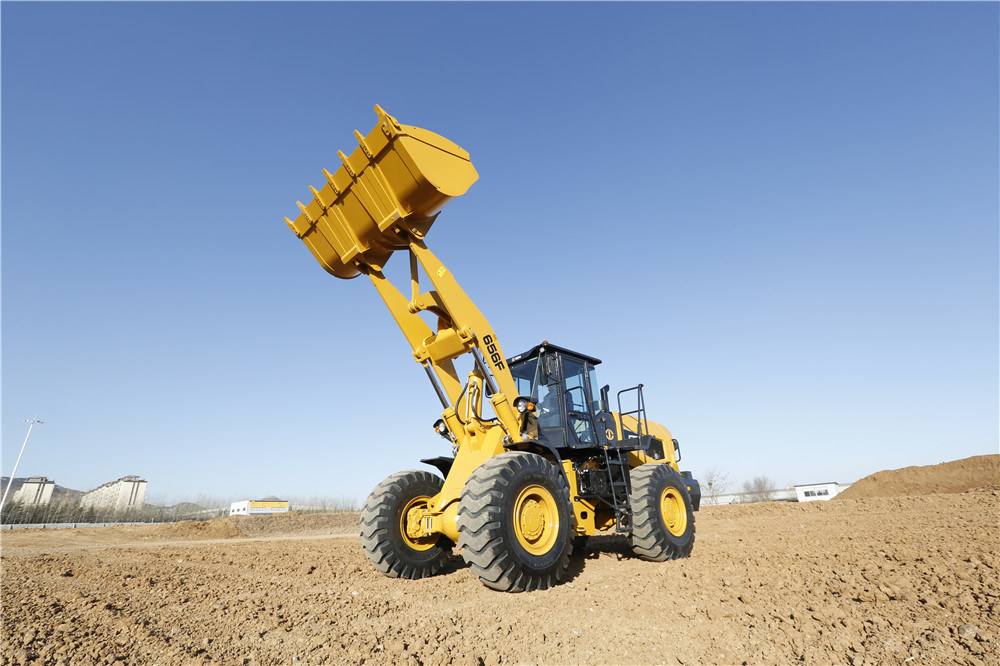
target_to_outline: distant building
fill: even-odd
[[[770,501],[795,501],[799,502],[829,500],[850,486],[852,484],[842,484],[832,482],[826,483],[800,485],[779,489],[772,490]],[[757,493],[741,492],[723,494],[713,498],[703,498],[702,505],[722,505],[758,502]]]
[[[269,496],[261,500],[246,500],[232,503],[230,509],[230,516],[241,515],[267,515],[281,513],[285,513],[289,511],[289,502],[273,496]]]
[[[95,489],[84,494],[80,501],[81,507],[87,508],[91,507],[103,509],[113,509],[117,511],[139,508],[143,506],[147,482],[136,475],[130,475],[102,485]]]
[[[49,480],[43,476],[33,476],[26,479],[20,487],[11,496],[11,500],[26,505],[46,505],[50,503],[55,485],[54,481]]]
[[[826,483],[799,485],[794,486],[797,501],[801,502],[830,500],[851,484],[839,484],[835,482],[828,482]]]
[[[759,499],[759,493],[753,492],[724,493],[714,498],[702,498],[702,505],[723,505],[749,503],[763,501]],[[774,489],[770,491],[770,499],[766,501],[796,501],[796,495],[793,488],[786,488],[782,489]]]

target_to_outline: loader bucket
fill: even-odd
[[[408,247],[408,241],[401,229],[421,237],[427,232],[437,213],[450,199],[463,194],[479,178],[467,152],[449,140],[427,130],[402,124],[376,105],[379,122],[365,137],[355,130],[358,146],[349,157],[338,151],[342,164],[333,174],[324,169],[327,183],[318,190],[310,186],[313,197],[308,205],[298,204],[301,212],[295,220],[284,218],[289,227],[307,246],[326,271],[337,277],[350,279],[369,269],[380,271],[393,251]]]

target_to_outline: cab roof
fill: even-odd
[[[546,351],[554,351],[566,355],[571,356],[590,363],[595,366],[601,363],[601,360],[591,356],[579,353],[569,349],[552,344],[547,341],[543,342],[524,352],[507,359],[508,365],[540,354]]]

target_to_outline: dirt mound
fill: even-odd
[[[913,466],[895,470],[880,471],[856,482],[833,499],[857,499],[877,497],[890,497],[939,493],[958,493],[977,489],[1000,488],[1000,454],[969,457],[965,459],[928,466]]]
[[[197,540],[204,539],[225,539],[243,536],[235,526],[230,518],[199,521],[190,520],[173,523],[168,523],[152,525],[145,536],[154,537]]]
[[[281,514],[250,516],[236,516],[200,521],[185,521],[155,525],[145,529],[143,536],[153,538],[195,540],[210,539],[254,538],[303,534],[354,534],[358,532],[359,512],[308,514],[293,511]]]
[[[190,541],[272,537],[295,535],[353,535],[358,533],[359,512],[316,514],[290,513],[271,516],[231,517],[208,520],[131,526],[127,525],[89,528],[4,530],[0,536],[3,546],[14,543],[20,548],[64,548],[115,544],[152,543],[167,541]]]
[[[302,534],[357,534],[359,529],[360,512],[325,513],[321,514],[302,514],[297,511],[267,516],[236,516],[228,519],[242,536],[257,537]]]
[[[244,536],[226,519],[204,521],[185,521],[174,523],[57,529],[29,529],[4,531],[0,539],[5,548],[12,542],[23,548],[61,548],[142,542],[201,540],[238,538]]]

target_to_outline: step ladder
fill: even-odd
[[[620,448],[601,447],[603,452],[607,467],[611,491],[611,502],[604,501],[613,507],[615,518],[615,533],[630,533],[632,529],[631,520],[632,515],[629,497],[630,491],[630,479],[627,461],[627,451],[623,452]]]

